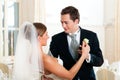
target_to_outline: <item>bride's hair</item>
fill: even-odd
[[[15,60],[13,72],[14,75],[13,76],[14,80],[39,80],[34,78],[39,78],[39,72],[43,72],[44,71],[43,68],[43,64],[41,56],[41,52],[39,48],[38,42],[36,29],[35,28],[33,24],[29,22],[24,22],[26,23],[23,23],[19,30],[18,36],[17,39],[16,47],[15,56]]]
[[[37,31],[38,36],[43,36],[43,35],[46,31],[47,29],[45,25],[41,23],[35,22],[33,24],[35,27]]]

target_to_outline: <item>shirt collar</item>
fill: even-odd
[[[73,33],[69,33],[69,35],[76,34],[77,35],[80,31],[80,29],[77,30],[77,31]]]

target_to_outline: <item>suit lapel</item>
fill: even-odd
[[[81,45],[84,38],[85,38],[84,29],[80,28],[81,33],[80,34],[80,45]]]

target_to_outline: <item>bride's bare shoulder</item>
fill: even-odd
[[[48,64],[46,65],[50,64],[53,64],[57,62],[57,59],[46,54],[43,54],[43,59],[44,65]]]

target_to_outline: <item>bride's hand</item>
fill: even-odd
[[[81,52],[82,56],[84,56],[87,60],[89,57],[90,46],[88,44],[88,42],[87,44],[84,40],[82,43],[82,47],[81,45],[82,49],[81,51],[82,53]]]

